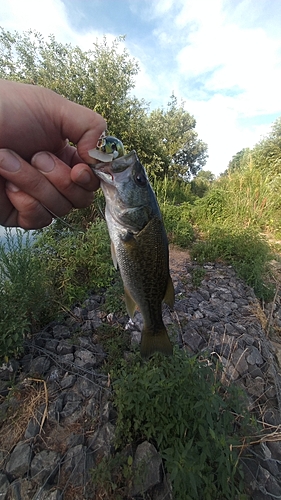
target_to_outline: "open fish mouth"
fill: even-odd
[[[108,181],[113,180],[113,175],[111,162],[106,163],[102,162],[103,163],[93,164],[95,165],[90,165],[92,169],[97,175],[98,176],[102,176],[105,180],[107,179]]]
[[[133,166],[136,161],[139,161],[135,151],[134,150],[127,154],[114,160],[106,162],[104,161],[97,163],[93,164],[89,164],[94,173],[101,179],[110,184],[114,182],[114,174],[125,172],[129,168]],[[90,155],[91,150],[87,153]]]

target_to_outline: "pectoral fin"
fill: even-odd
[[[164,299],[163,300],[172,310],[174,306],[175,296],[175,295],[173,283],[170,274],[169,276],[166,291]]]
[[[117,269],[118,265],[117,263],[117,259],[114,245],[112,241],[111,242],[111,255],[113,262],[115,268]]]
[[[127,311],[131,319],[133,319],[134,314],[137,306],[135,302],[130,295],[127,289],[125,288],[124,287],[125,298],[125,302]]]

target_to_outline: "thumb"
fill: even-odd
[[[106,122],[102,116],[95,112],[85,107],[67,100],[65,100],[62,110],[61,119],[62,121],[61,125],[62,135],[67,138],[77,146],[79,156],[88,164],[92,161],[88,154],[88,150],[95,148],[99,138],[106,129]]]

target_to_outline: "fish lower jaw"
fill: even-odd
[[[98,170],[94,170],[94,172],[97,176],[98,177],[103,181],[108,184],[113,184],[113,175],[111,173],[103,172]]]

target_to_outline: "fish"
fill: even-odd
[[[129,153],[110,162],[102,162],[91,165],[94,172],[100,180],[100,185],[105,197],[105,217],[111,241],[111,254],[114,266],[119,268],[124,287],[124,293],[127,312],[132,320],[137,307],[143,316],[143,326],[141,337],[140,350],[142,357],[149,358],[156,352],[161,352],[166,355],[172,355],[173,347],[162,319],[162,301],[166,303],[173,309],[175,297],[173,285],[169,269],[169,256],[168,241],[159,206],[154,192],[149,182],[146,172],[134,150]]]

